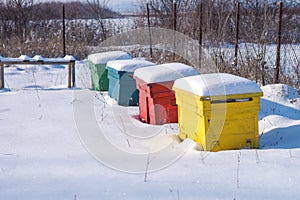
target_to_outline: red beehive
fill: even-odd
[[[146,67],[135,70],[134,74],[134,78],[136,79],[137,88],[139,91],[139,104],[140,118],[143,122],[156,125],[159,125],[167,123],[176,123],[178,120],[178,113],[174,91],[172,90],[173,84],[176,79],[188,76],[197,75],[198,73],[195,69],[189,66],[179,63],[170,63],[168,64],[164,64],[151,67]]]

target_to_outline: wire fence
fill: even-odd
[[[135,16],[112,19],[69,19],[65,20],[66,52],[73,55],[78,59],[83,59],[95,51],[104,51],[97,46],[107,39],[118,34],[132,31],[138,28],[157,27],[166,28],[171,30],[175,27],[177,31],[193,39],[193,44],[186,44],[182,41],[170,41],[170,45],[185,49],[190,54],[200,54],[198,63],[190,63],[199,69],[217,68],[219,72],[233,73],[251,79],[262,85],[273,83],[276,68],[280,70],[279,82],[287,84],[300,90],[300,66],[299,62],[300,50],[300,5],[297,1],[292,4],[287,1],[283,1],[283,8],[281,32],[280,68],[275,67],[276,63],[278,31],[278,21],[279,5],[273,1],[243,1],[239,8],[239,25],[237,30],[237,16],[236,1],[193,1],[189,4],[179,3],[174,9],[174,4],[170,4],[167,10],[157,10],[150,0],[147,20],[146,4],[143,12]],[[0,27],[2,46],[0,53],[3,57],[14,57],[24,54],[31,56],[38,54],[48,57],[56,57],[63,56],[63,24],[61,19],[41,20],[29,20],[23,32],[22,26],[13,22],[5,17],[1,17]],[[159,40],[155,43],[148,38],[149,32],[145,29],[138,40],[142,42],[125,49],[136,56],[144,56],[158,63],[176,61],[189,62],[179,54],[175,56],[170,52],[154,46],[159,44]],[[153,46],[152,56],[150,46]],[[202,48],[199,52],[199,43]],[[126,41],[121,42],[126,46]],[[124,36],[121,40],[127,40]],[[236,30],[240,31],[238,36]],[[161,42],[166,39],[162,37]],[[238,43],[238,49],[235,48]]]

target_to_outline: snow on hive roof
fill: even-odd
[[[118,71],[133,72],[137,69],[140,68],[148,66],[152,66],[156,64],[146,60],[133,59],[131,60],[116,60],[110,61],[107,63],[107,67],[112,68]]]
[[[89,60],[95,64],[105,64],[109,61],[114,60],[122,60],[129,59],[133,58],[127,53],[122,51],[110,51],[112,52],[107,52],[92,54],[88,56],[88,60]]]
[[[197,70],[190,66],[180,63],[166,63],[168,64],[155,65],[157,66],[141,68],[136,70],[135,69],[134,76],[135,76],[144,81],[147,83],[155,83],[162,82],[173,81],[179,78],[195,75],[199,74]]]
[[[200,96],[219,96],[228,95],[241,94],[258,93],[262,93],[262,91],[256,83],[245,78],[240,77],[229,74],[219,73],[215,73],[213,74],[208,74],[200,75],[184,78],[179,79],[175,81],[173,88],[177,88],[194,94]]]

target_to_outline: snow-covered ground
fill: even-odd
[[[261,148],[257,150],[243,150],[223,151],[214,153],[195,150],[196,146],[190,141],[179,143],[176,139],[177,125],[151,126],[140,123],[137,119],[138,107],[127,108],[116,106],[106,94],[83,89],[90,86],[89,70],[82,61],[76,64],[77,72],[77,89],[67,89],[67,66],[28,66],[5,68],[6,89],[0,91],[0,199],[95,199],[273,199],[298,199],[300,186],[300,93],[284,85],[269,85],[261,88],[265,94],[261,102],[261,112],[259,113],[260,141]],[[116,155],[103,147],[93,148],[88,142],[100,143],[104,141],[87,141],[85,137],[90,134],[88,128],[85,133],[81,128],[85,125],[92,125],[93,117],[105,139],[117,149],[131,155],[144,155],[142,162]],[[159,153],[163,147],[169,148],[178,155],[174,157],[164,157]],[[98,156],[92,151],[101,149],[106,152],[107,156]],[[94,116],[86,116],[88,109],[94,112]]]

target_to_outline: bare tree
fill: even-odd
[[[34,4],[34,0],[7,0],[6,5],[8,12],[8,16],[10,17],[14,24],[14,32],[18,38],[19,37],[22,42],[26,37],[26,35],[28,32],[29,23],[32,18],[32,9]]]
[[[198,0],[144,0],[141,7],[145,10],[145,6],[147,2],[148,3],[151,11],[151,15],[152,15],[154,19],[153,18],[154,25],[166,28],[172,28],[173,26],[173,14],[174,10],[173,5],[175,2],[177,6],[177,10],[178,24],[185,26],[194,24],[193,22],[189,23],[182,24],[183,20],[188,16],[190,16],[195,13],[196,8],[198,4]],[[192,11],[193,13],[189,12]]]
[[[110,0],[87,0],[87,2],[89,5],[92,12],[96,18],[97,18],[101,28],[102,37],[101,39],[102,41],[106,39],[107,37],[108,30],[107,29],[105,26],[104,20],[105,14],[105,8],[106,8],[109,1]]]

